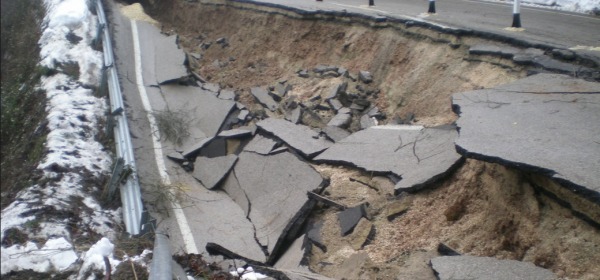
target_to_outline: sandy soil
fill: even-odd
[[[332,179],[325,196],[348,206],[369,202],[369,218],[376,228],[376,233],[363,248],[356,250],[351,245],[353,235],[341,238],[336,209],[323,207],[316,210],[310,219],[324,222],[323,237],[328,250],[313,248],[309,266],[315,271],[335,278],[360,279],[436,279],[428,265],[429,258],[437,255],[436,247],[441,242],[465,254],[527,261],[549,269],[565,279],[595,279],[600,273],[597,261],[600,257],[600,232],[533,187],[529,175],[495,164],[468,160],[454,174],[430,189],[398,198],[393,196],[393,184],[385,178],[373,177],[361,171],[338,166],[314,165],[322,175]],[[404,34],[401,30],[390,28],[374,29],[361,24],[302,20],[284,16],[227,7],[177,1],[167,1],[150,13],[161,22],[164,32],[180,34],[180,43],[186,51],[200,54],[202,58],[191,63],[192,68],[210,81],[239,92],[240,101],[248,106],[255,106],[249,87],[273,85],[283,78],[293,85],[292,94],[304,99],[329,90],[339,79],[298,78],[295,72],[300,69],[310,69],[321,63],[345,67],[355,74],[360,70],[370,70],[374,77],[374,86],[383,92],[373,102],[388,114],[388,121],[395,115],[402,117],[414,112],[418,124],[429,126],[452,123],[457,117],[451,110],[450,97],[453,93],[494,86],[516,80],[524,75],[524,69],[505,67],[511,64],[496,58],[493,63],[469,60],[466,46],[452,47],[447,44]],[[388,209],[400,202],[410,206],[407,212],[391,221],[387,219]],[[226,38],[229,44],[224,47],[214,42],[219,38]],[[348,180],[351,178],[365,182],[370,186]],[[201,45],[211,43],[207,49]]]
[[[363,272],[372,267],[382,267],[400,274],[412,254],[427,252],[433,255],[440,242],[445,244],[464,254],[480,256],[493,256],[500,259],[514,259],[527,261],[552,270],[559,276],[574,279],[594,279],[600,272],[600,268],[595,263],[600,254],[600,231],[577,217],[553,200],[535,190],[523,173],[495,164],[485,163],[474,160],[468,161],[448,179],[428,190],[402,197],[410,206],[406,213],[388,222],[385,209],[398,200],[391,198],[391,183],[387,183],[381,178],[372,179],[358,171],[340,167],[318,166],[318,170],[326,176],[331,175],[331,184],[328,190],[330,198],[351,207],[368,201],[372,221],[375,225],[377,234],[362,250],[352,250],[349,243],[353,236],[341,237],[336,210],[326,209],[316,212],[314,219],[324,221],[323,237],[327,246],[327,253],[317,248],[313,250],[312,268],[335,277],[347,257],[364,252],[368,253],[369,261],[363,264]],[[381,188],[379,192],[358,183],[350,182],[348,178],[354,178]]]

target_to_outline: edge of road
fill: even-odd
[[[387,23],[404,25],[405,28],[418,27],[457,37],[475,37],[512,45],[524,48],[534,48],[546,51],[559,50],[568,50],[574,53],[576,61],[582,64],[592,68],[600,67],[600,52],[587,51],[578,49],[567,49],[561,46],[531,40],[523,39],[499,33],[468,28],[445,25],[432,22],[422,18],[418,18],[405,15],[380,15],[381,11],[373,10],[374,16],[365,12],[361,12],[342,10],[311,10],[298,7],[294,7],[276,3],[264,2],[253,0],[202,0],[201,3],[210,5],[221,6],[233,6],[237,8],[257,11],[272,14],[287,16],[293,16],[282,11],[295,13],[303,19],[323,19],[327,20],[344,19],[354,20],[359,19],[358,23],[368,23],[382,25],[381,27]],[[434,40],[451,42],[442,38],[430,38]],[[262,10],[260,7],[267,8]]]

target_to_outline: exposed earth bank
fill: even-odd
[[[146,6],[148,13],[162,25],[162,32],[179,35],[179,42],[186,52],[196,54],[189,61],[191,68],[209,82],[237,91],[241,102],[255,112],[260,109],[250,94],[250,87],[274,86],[277,81],[284,80],[293,86],[290,94],[305,100],[323,92],[329,92],[338,80],[315,77],[302,78],[297,75],[299,69],[312,69],[318,65],[333,65],[346,68],[353,74],[365,69],[373,73],[372,87],[381,91],[370,98],[385,115],[379,124],[403,122],[432,126],[453,123],[458,117],[452,112],[450,96],[454,93],[504,84],[525,76],[526,70],[506,59],[468,56],[468,46],[483,41],[476,38],[455,38],[424,29],[374,25],[367,22],[351,23],[347,19],[307,20],[285,11],[275,12],[268,8],[257,10],[243,4],[227,5],[219,1],[203,4],[184,1],[151,1]],[[441,242],[463,254],[527,261],[551,270],[558,276],[567,279],[595,279],[600,273],[596,261],[600,256],[600,230],[575,216],[572,212],[546,195],[544,190],[556,187],[555,183],[500,165],[469,159],[449,177],[418,193],[394,196],[393,183],[389,180],[346,167],[321,164],[314,167],[325,177],[332,180],[325,194],[331,199],[350,207],[369,202],[369,217],[376,230],[365,246],[353,246],[354,233],[341,238],[337,217],[338,210],[325,207],[315,210],[311,219],[323,222],[322,238],[326,248],[313,248],[309,261],[311,270],[335,278],[368,279],[397,277],[401,279],[436,279],[428,264],[430,257],[439,255],[436,249]],[[388,219],[391,210],[406,206],[405,214]],[[591,205],[590,212],[599,214],[598,205]],[[280,113],[263,112],[274,117],[282,117]],[[220,38],[226,38],[226,44],[216,42]]]

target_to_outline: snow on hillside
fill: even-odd
[[[600,0],[521,0],[522,5],[554,9],[573,12],[589,14],[600,14]],[[511,0],[495,0],[501,2],[507,2],[512,4],[514,2]]]
[[[595,11],[600,12],[600,0],[524,0],[524,3],[529,4],[543,5],[544,6],[554,8],[561,10],[583,13],[592,13]]]
[[[44,0],[47,14],[42,25],[43,32],[39,42],[41,49],[41,66],[57,70],[58,74],[41,78],[40,88],[45,90],[48,101],[46,108],[49,133],[45,143],[47,154],[37,168],[43,174],[36,184],[25,189],[18,194],[16,200],[1,212],[1,275],[28,269],[41,273],[70,271],[74,278],[77,274],[83,275],[80,270],[82,262],[85,268],[95,267],[100,270],[105,266],[101,257],[91,257],[95,254],[110,256],[113,247],[109,239],[114,240],[116,233],[113,228],[120,224],[120,210],[104,210],[92,193],[100,193],[102,177],[110,174],[111,157],[108,151],[96,140],[99,133],[99,123],[103,121],[107,99],[95,97],[93,88],[98,87],[103,55],[90,46],[96,32],[98,18],[90,12],[87,0]],[[86,254],[77,250],[78,245],[89,248],[95,242],[100,249]],[[119,261],[112,259],[111,263],[114,267]]]

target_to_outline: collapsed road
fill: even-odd
[[[558,201],[578,217],[587,234],[597,234],[600,217],[600,183],[596,172],[600,169],[600,84],[562,74],[538,74],[522,79],[522,74],[508,73],[516,77],[485,84],[485,90],[473,82],[468,90],[448,92],[444,110],[456,115],[419,123],[420,112],[401,115],[390,111],[391,106],[381,106],[387,96],[378,70],[327,62],[283,70],[266,83],[236,77],[229,80],[218,76],[241,59],[228,52],[227,59],[206,60],[242,45],[227,34],[209,41],[201,33],[194,48],[186,47],[190,38],[163,34],[151,18],[122,9],[119,4],[112,4],[112,20],[119,73],[128,108],[139,175],[148,211],[158,218],[157,227],[170,233],[172,249],[176,253],[199,254],[227,269],[232,264],[249,263],[268,273],[289,279],[368,278],[395,275],[433,277],[434,270],[442,280],[467,271],[464,277],[487,277],[499,271],[513,270],[505,278],[546,279],[566,274],[589,276],[599,271],[589,266],[575,272],[559,266],[560,261],[541,262],[536,255],[532,261],[525,253],[516,256],[520,241],[503,241],[508,255],[477,253],[476,246],[455,242],[448,251],[430,248],[432,243],[443,246],[454,238],[438,239],[418,250],[406,250],[403,261],[397,256],[375,263],[383,242],[392,237],[385,229],[410,216],[421,196],[460,179],[465,169],[484,162],[497,163],[523,175],[517,176],[554,201],[538,198],[540,206]],[[492,66],[505,64],[524,73],[522,60],[547,71],[566,73],[575,67],[588,78],[597,76],[597,66],[584,59],[584,67],[548,57],[543,51],[500,48],[473,44],[468,54],[471,61]],[[470,213],[465,198],[458,198],[443,215],[449,226]],[[239,66],[263,79],[269,71],[260,60]],[[231,9],[239,13],[252,13],[234,5],[224,8],[216,4],[187,3],[195,9]],[[591,257],[600,255],[600,241],[597,236],[584,243],[591,247]],[[502,237],[514,226],[510,225],[491,229]],[[484,256],[498,256],[518,261],[502,261]],[[438,257],[465,253],[472,256]]]

